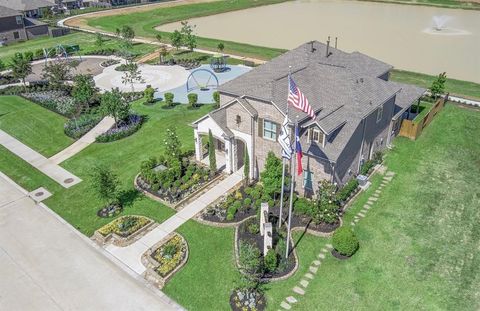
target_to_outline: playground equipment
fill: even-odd
[[[187,79],[186,88],[187,86],[187,92],[190,92],[194,90],[198,90],[205,91],[211,88],[218,88],[219,84],[218,78],[215,73],[207,69],[200,68],[191,72]]]
[[[215,54],[211,59],[210,62],[210,66],[214,72],[222,72],[226,70],[227,68],[227,60],[228,56],[223,55],[219,54]]]
[[[43,49],[45,61],[45,64],[47,64],[49,56],[51,58],[55,58],[58,60],[68,60],[70,55],[71,54],[80,50],[79,45],[62,45],[60,44],[48,49],[46,48]],[[80,59],[81,61],[81,57],[80,55]]]

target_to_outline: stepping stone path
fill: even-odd
[[[365,217],[368,211],[376,201],[378,201],[379,197],[382,192],[382,189],[384,185],[385,186],[392,180],[395,173],[391,171],[387,171],[380,185],[377,190],[375,190],[373,194],[367,199],[367,203],[364,205],[362,210],[357,213],[354,217],[353,221],[351,223],[352,226],[354,226],[358,223],[360,219]]]
[[[297,303],[300,298],[298,295],[302,296],[305,295],[307,287],[308,287],[310,280],[314,280],[314,279],[322,260],[326,258],[326,254],[334,248],[331,244],[327,244],[321,250],[317,256],[318,259],[313,260],[308,272],[305,274],[303,279],[301,279],[298,285],[294,286],[292,290],[295,295],[289,296],[285,298],[285,300],[280,303],[280,307],[284,310],[290,310],[293,304]]]

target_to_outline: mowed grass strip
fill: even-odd
[[[67,119],[60,115],[18,96],[0,96],[0,129],[6,132],[28,146],[46,157],[50,157],[70,145],[74,140],[64,134],[63,127]]]
[[[80,45],[80,51],[73,55],[85,55],[92,51],[96,50],[112,48],[113,49],[120,49],[120,41],[113,38],[104,37],[103,45],[99,47],[95,43],[95,35],[93,34],[81,32],[71,32],[73,33],[63,36],[54,38],[48,37],[43,37],[37,38],[23,42],[13,43],[0,49],[0,57],[4,63],[8,64],[11,58],[18,52],[22,53],[29,52],[35,53],[38,50],[55,48],[58,45]],[[148,54],[158,49],[158,46],[147,44],[135,43],[131,51],[134,55],[143,55]]]
[[[169,33],[155,30],[157,26],[172,22],[191,19],[192,18],[206,16],[250,8],[260,6],[284,2],[287,0],[267,0],[263,1],[245,0],[238,0],[236,1],[219,1],[181,5],[170,7],[153,9],[149,11],[135,12],[135,13],[101,17],[86,17],[87,23],[90,26],[100,30],[112,32],[124,25],[130,25],[134,29],[137,36],[154,39],[156,34],[161,33],[163,42],[170,43]],[[283,53],[286,50],[280,49],[269,48],[227,41],[199,37],[197,41],[199,49],[200,48],[216,51],[219,41],[225,44],[225,53],[232,53],[248,57],[254,57],[268,60]]]

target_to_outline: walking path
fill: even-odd
[[[144,273],[146,269],[141,260],[141,256],[151,247],[163,239],[201,211],[220,197],[226,193],[243,179],[243,169],[232,174],[208,191],[174,215],[158,226],[153,230],[134,243],[126,247],[118,247],[111,244],[106,247],[106,250],[138,274],[140,275]]]
[[[316,259],[314,259],[309,267],[308,271],[299,282],[297,285],[292,288],[292,294],[280,302],[280,307],[284,310],[290,310],[294,304],[298,302],[305,294],[310,282],[315,279],[315,277],[322,262],[333,248],[332,244],[326,244],[324,248],[321,249]],[[360,219],[365,217],[368,211],[377,200],[378,200],[383,188],[393,179],[395,173],[391,171],[385,172],[385,174],[380,185],[368,200],[363,209],[354,216],[354,220],[351,222],[351,226],[355,226],[359,221]]]
[[[115,122],[112,117],[105,117],[92,129],[87,133],[75,142],[63,150],[51,157],[49,160],[56,164],[59,164],[73,156],[93,143],[98,135],[102,134],[108,130],[113,126]]]
[[[68,188],[81,182],[81,179],[61,167],[55,163],[19,141],[0,129],[0,144],[21,158],[64,187]]]
[[[97,245],[74,228],[42,203],[35,203],[26,191],[0,172],[0,310],[41,311],[74,310],[184,310],[178,304],[143,279],[134,274]]]

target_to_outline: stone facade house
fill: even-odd
[[[298,178],[297,190],[304,194],[315,193],[319,180],[326,179],[342,185],[358,173],[363,162],[373,157],[375,152],[384,150],[398,132],[399,126],[408,108],[422,96],[425,90],[414,86],[389,81],[389,74],[392,66],[358,52],[347,53],[319,42],[313,41],[302,45],[239,77],[220,86],[220,108],[193,122],[195,143],[196,159],[200,161],[206,157],[203,146],[206,136],[210,130],[215,139],[218,166],[224,166],[225,172],[230,173],[240,169],[244,164],[244,153],[249,152],[250,168],[250,177],[255,180],[263,169],[267,153],[272,150],[280,158],[281,148],[277,141],[281,125],[287,112],[288,73],[307,97],[317,117],[313,120],[304,113],[290,106],[288,114],[291,124],[298,121],[303,152],[303,175]]]

